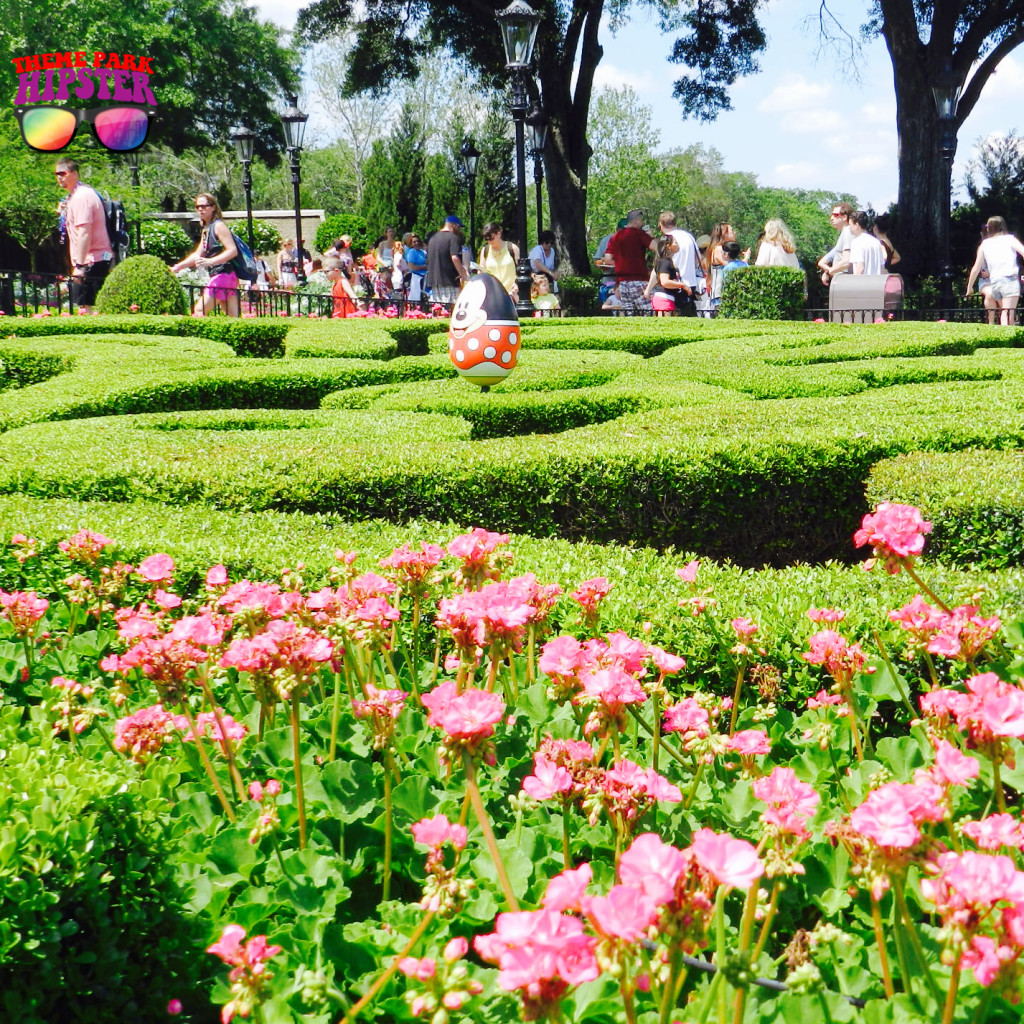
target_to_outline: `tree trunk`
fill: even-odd
[[[937,276],[943,264],[943,224],[950,200],[945,162],[942,155],[942,130],[928,80],[905,62],[901,64],[895,62],[896,75],[899,189],[898,194],[898,248],[903,258],[899,270],[906,275],[928,274]]]
[[[589,273],[590,260],[586,235],[587,165],[589,158],[589,147],[583,139],[587,152],[580,160],[579,148],[566,144],[574,129],[562,116],[549,109],[550,128],[544,163],[547,188],[547,220],[556,237],[556,244],[561,260],[561,268],[564,272],[579,275]],[[571,122],[571,110],[568,116]]]

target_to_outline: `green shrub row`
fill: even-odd
[[[760,267],[752,266],[733,270],[727,274],[723,285],[719,315],[727,319],[740,319],[753,318],[771,320],[795,320],[803,318],[806,290],[806,278],[803,271],[788,267]]]
[[[177,503],[203,501],[223,508],[334,512],[347,518],[428,519],[448,518],[539,535],[681,547],[754,565],[851,556],[848,539],[864,509],[864,480],[875,461],[908,451],[1024,446],[1023,383],[1005,382],[896,387],[843,398],[715,404],[694,408],[666,407],[555,435],[435,444],[396,443],[385,452],[373,442],[320,449],[311,431],[292,430],[285,448],[277,430],[264,438],[251,431],[236,458],[185,431],[156,438],[122,420],[37,425],[8,433],[0,472],[0,492],[122,500],[138,497]],[[341,375],[333,368],[320,377],[270,379],[205,382],[190,393],[180,382],[132,398],[136,407],[206,402],[226,407],[245,395],[259,406],[267,393],[280,404],[314,405],[317,391]]]
[[[57,353],[45,353],[9,346],[0,348],[0,390],[11,388],[21,388],[48,380],[61,373],[67,372],[73,368],[75,361],[74,356]]]
[[[397,525],[383,520],[345,521],[337,516],[264,511],[236,513],[199,506],[181,507],[170,516],[165,505],[138,501],[123,504],[62,499],[46,500],[19,495],[0,497],[0,532],[6,538],[17,532],[37,538],[45,552],[81,528],[94,529],[118,541],[117,556],[133,564],[159,550],[175,559],[175,588],[186,594],[201,591],[207,568],[224,563],[233,578],[276,579],[285,567],[304,566],[301,572],[311,586],[326,582],[338,550],[358,552],[357,568],[371,570],[398,545],[423,541],[444,544],[473,524],[419,520]],[[693,669],[713,663],[718,645],[705,622],[679,603],[694,592],[679,581],[674,572],[695,556],[682,550],[659,553],[649,548],[537,538],[512,532],[509,546],[514,558],[508,575],[532,572],[542,581],[559,583],[567,595],[584,580],[604,576],[614,585],[601,607],[601,627],[643,636],[687,657]],[[908,602],[916,591],[909,578],[835,564],[757,571],[704,559],[697,582],[716,599],[715,615],[721,622],[747,615],[760,624],[759,641],[777,658],[793,661],[815,627],[805,615],[809,607],[839,607],[849,610],[844,627],[854,635],[885,620],[885,611]],[[985,610],[1011,619],[1024,613],[1024,572],[1006,569],[989,575]],[[950,603],[961,603],[977,586],[977,576],[925,561],[919,567],[931,586]],[[20,566],[0,546],[0,588],[13,589],[32,566]],[[571,632],[577,628],[578,610],[566,596],[557,607],[551,628]],[[898,627],[883,627],[883,635],[892,650],[902,649]]]
[[[954,453],[915,452],[880,462],[872,468],[867,487],[868,502],[888,501],[917,505],[934,525],[928,540],[928,548],[934,557],[952,565],[991,568],[1024,565],[1024,451],[968,450]]]

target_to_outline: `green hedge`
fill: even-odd
[[[792,320],[802,318],[805,303],[806,279],[803,271],[788,267],[759,267],[751,266],[738,268],[727,273],[723,287],[719,315],[724,318],[743,319]]]
[[[916,452],[880,462],[872,468],[867,487],[868,502],[889,501],[917,505],[934,525],[927,542],[930,556],[953,565],[992,568],[1024,565],[1024,451],[969,450],[952,453]]]
[[[164,765],[149,766],[143,779],[133,762],[79,754],[51,738],[52,726],[36,708],[29,723],[22,723],[23,708],[6,706],[0,710],[5,739],[13,736],[0,760],[0,1010],[5,1020],[42,1024],[63,1021],[102,1024],[115,1020],[164,1020],[169,999],[180,998],[191,1009],[197,1001],[190,994],[215,973],[202,951],[209,930],[202,918],[185,909],[187,898],[174,884],[163,854],[169,802],[190,799]],[[83,742],[99,745],[98,736]]]
[[[109,315],[128,314],[135,309],[144,314],[155,314],[184,315],[187,311],[187,303],[184,291],[165,263],[155,255],[131,256],[113,268],[103,283],[98,293],[95,305],[98,313]]]

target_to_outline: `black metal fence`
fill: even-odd
[[[74,314],[76,310],[71,297],[69,279],[60,275],[0,270],[0,310],[6,315],[30,316],[46,312],[51,315]],[[858,309],[832,310],[825,308],[806,308],[803,312],[803,320],[831,323],[926,322],[986,323],[989,317],[978,295],[959,306],[947,308]],[[331,317],[334,298],[328,293],[278,290],[264,291],[243,287],[236,290],[241,313],[246,316]],[[394,316],[401,317],[413,310],[429,315],[449,313],[451,307],[435,303],[428,298],[410,303],[400,292],[389,297],[366,299],[364,304],[368,312],[380,314],[392,311]],[[535,315],[544,317],[573,315],[596,316],[656,316],[653,310],[602,309],[595,302],[591,307],[580,304],[568,310],[538,310]],[[191,308],[201,296],[204,285],[187,283],[184,287]]]

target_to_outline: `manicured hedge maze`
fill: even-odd
[[[274,512],[401,523],[417,520],[477,524],[536,537],[681,549],[754,567],[853,558],[849,537],[869,497],[914,501],[939,518],[936,549],[960,564],[1016,565],[1021,562],[1020,499],[991,481],[1020,477],[1018,466],[960,453],[1024,448],[1024,330],[957,324],[844,325],[659,319],[540,320],[524,324],[521,367],[486,395],[457,378],[447,358],[443,323],[377,319],[288,323],[171,317],[97,317],[8,322],[0,350],[0,425],[6,432],[0,463],[0,494],[47,500],[199,504],[229,513]],[[953,476],[964,480],[955,498],[934,483]],[[1001,540],[981,539],[993,523]]]

